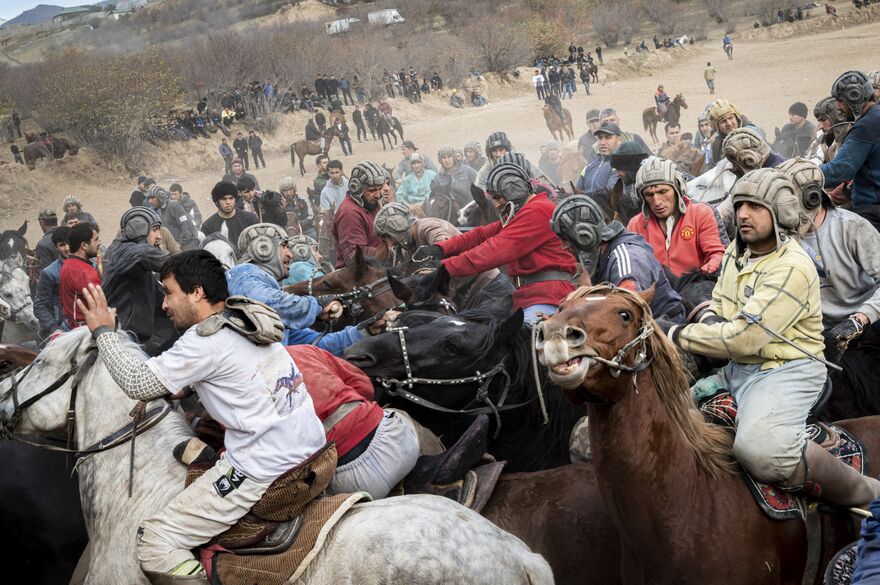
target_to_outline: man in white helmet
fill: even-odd
[[[711,394],[720,387],[729,390],[738,403],[736,435],[733,447],[734,456],[758,480],[796,489],[806,488],[841,506],[864,506],[880,495],[880,481],[860,474],[806,437],[806,417],[822,392],[827,373],[822,361],[822,318],[818,276],[811,260],[794,238],[801,218],[797,189],[786,174],[774,169],[758,169],[745,174],[734,186],[732,193],[738,227],[735,241],[727,249],[710,307],[699,315],[697,323],[669,328],[668,337],[683,350],[712,357],[731,360],[720,372],[695,384],[694,395]]]
[[[837,364],[851,343],[857,347],[863,341],[873,342],[878,338],[873,326],[880,318],[880,235],[866,219],[848,210],[835,207],[824,192],[824,178],[818,166],[811,161],[802,158],[789,160],[780,165],[779,170],[789,175],[798,190],[801,215],[798,238],[804,250],[812,260],[818,272],[822,292],[821,296],[826,358]],[[847,362],[842,362],[843,367],[847,368]]]
[[[317,342],[318,346],[336,355],[342,355],[346,348],[368,335],[367,327],[372,327],[377,333],[384,324],[386,318],[391,319],[395,316],[393,312],[375,322],[369,321],[357,326],[350,326],[340,331],[322,336],[309,328],[317,320],[328,320],[340,316],[343,309],[340,301],[332,300],[322,307],[317,298],[310,296],[299,296],[285,292],[279,284],[288,274],[293,254],[289,248],[287,235],[278,225],[262,223],[251,226],[243,230],[238,243],[241,254],[239,264],[227,271],[226,276],[230,295],[244,296],[262,302],[276,311],[284,324],[285,330],[282,344],[289,345]]]

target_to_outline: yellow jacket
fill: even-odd
[[[762,317],[760,322],[817,356],[823,356],[822,320],[819,279],[813,263],[797,242],[790,238],[774,252],[741,266],[737,266],[736,245],[733,241],[724,253],[720,277],[713,291],[712,310],[729,322],[713,324],[698,323],[685,326],[675,333],[676,342],[686,351],[718,358],[727,358],[742,364],[762,364],[762,370],[778,367],[787,361],[806,357],[802,352],[766,332],[756,324],[750,324],[740,315],[741,311]]]

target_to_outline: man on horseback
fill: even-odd
[[[165,296],[163,307],[182,335],[173,347],[159,356],[146,360],[116,328],[116,312],[109,308],[102,290],[93,285],[83,291],[84,300],[78,303],[111,377],[131,399],[148,401],[174,394],[192,385],[208,413],[225,428],[224,455],[158,513],[143,520],[137,535],[137,551],[142,570],[153,584],[181,583],[208,584],[205,571],[190,551],[231,527],[255,505],[279,477],[300,466],[308,474],[337,461],[335,449],[325,449],[325,433],[297,366],[279,342],[283,327],[274,311],[251,301],[239,302],[234,310],[226,304],[228,293],[223,267],[212,254],[198,249],[173,256],[164,265],[161,275]],[[332,477],[324,472],[316,478],[316,489],[324,489]],[[311,491],[297,493],[296,498],[309,498]]]
[[[608,123],[603,123],[594,133],[596,140],[598,155],[585,166],[580,175],[577,185],[577,190],[583,193],[610,192],[618,180],[618,176],[611,170],[610,159],[611,155],[624,141],[619,128],[616,124]]]
[[[552,314],[563,297],[574,289],[571,281],[576,266],[573,258],[563,250],[561,244],[550,229],[549,222],[554,206],[545,192],[535,192],[529,173],[520,166],[509,162],[503,162],[492,168],[487,178],[488,191],[502,219],[489,225],[477,227],[462,235],[428,246],[421,246],[412,257],[415,262],[439,258],[451,276],[458,277],[473,275],[506,265],[516,287],[513,297],[513,309],[523,308],[526,322],[536,322],[539,313]]]
[[[707,274],[716,272],[721,264],[725,249],[718,223],[711,208],[707,204],[691,202],[686,193],[686,182],[673,161],[652,156],[642,164],[637,173],[635,189],[642,199],[642,212],[631,219],[627,227],[629,231],[639,234],[650,244],[658,261],[678,277],[690,272],[697,271]]]
[[[238,244],[241,252],[240,262],[226,273],[228,288],[231,295],[245,296],[263,303],[276,311],[284,326],[283,345],[313,344],[339,357],[350,346],[371,333],[379,332],[386,320],[393,319],[396,313],[392,311],[378,319],[369,320],[356,326],[349,326],[340,331],[323,334],[308,328],[318,321],[328,321],[339,317],[344,309],[338,299],[327,302],[322,306],[316,297],[293,295],[282,290],[280,283],[288,274],[293,255],[289,248],[287,234],[276,225],[264,223],[251,226],[241,233]]]
[[[481,189],[486,190],[487,180],[488,175],[493,167],[498,164],[501,158],[507,154],[517,154],[520,160],[518,162],[521,167],[524,168],[532,179],[539,177],[541,173],[536,167],[521,155],[515,152],[509,139],[505,133],[501,131],[496,131],[489,135],[486,142],[486,151],[488,158],[477,174],[474,184]]]
[[[365,256],[375,256],[380,250],[384,250],[384,242],[374,234],[373,226],[375,216],[381,205],[380,199],[388,178],[383,168],[372,161],[362,161],[353,167],[350,174],[348,193],[334,215],[331,232],[333,237],[337,255],[336,268],[342,268],[353,259],[357,248],[360,247]]]
[[[561,103],[560,95],[552,93],[547,95],[544,100],[546,105],[548,105],[557,115],[561,122],[565,120]]]
[[[392,176],[398,184],[407,176],[413,173],[412,160],[413,155],[417,153],[418,149],[411,140],[404,140],[401,144],[401,150],[403,157],[398,163],[394,169]],[[418,158],[423,163],[423,170],[427,169],[437,173],[437,165],[428,157],[421,154]]]
[[[672,287],[661,266],[654,256],[650,247],[640,235],[628,232],[617,219],[607,224],[600,206],[588,196],[576,195],[564,199],[552,214],[551,228],[561,241],[564,248],[577,258],[582,272],[580,281],[583,285],[588,276],[588,282],[607,282],[634,291],[647,290],[654,286],[655,291],[651,306],[655,318],[661,318],[669,323],[682,323],[685,319],[685,312],[680,296]]]
[[[658,86],[654,96],[658,118],[662,120],[665,119],[666,114],[670,100],[669,95],[664,91],[664,86],[661,84]]]
[[[824,192],[824,177],[816,164],[805,159],[791,159],[778,166],[779,170],[787,174],[798,189],[802,217],[798,232],[800,244],[816,266],[820,282],[826,358],[835,363],[840,363],[840,359],[851,343],[857,345],[862,338],[871,343],[877,338],[876,324],[880,318],[880,235],[866,219],[848,210],[835,207]]]
[[[305,139],[308,141],[318,142],[322,151],[325,149],[325,139],[323,135],[323,131],[318,127],[316,120],[319,112],[316,112],[314,116],[310,118],[305,127]]]
[[[784,173],[774,169],[760,169],[749,172],[734,185],[732,193],[738,227],[735,241],[727,248],[710,307],[699,316],[699,323],[669,329],[668,337],[685,351],[731,360],[721,371],[697,383],[694,394],[719,388],[728,389],[739,405],[733,455],[757,480],[796,489],[807,489],[841,506],[864,506],[880,495],[880,481],[860,474],[806,437],[806,418],[822,392],[826,376],[825,366],[820,360],[823,351],[820,285],[814,264],[792,236],[798,231],[801,217],[797,188]]]

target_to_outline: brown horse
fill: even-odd
[[[702,153],[698,150],[692,147],[685,141],[681,141],[673,146],[662,146],[658,152],[658,156],[672,160],[681,171],[687,173],[694,178],[700,175],[705,161]]]
[[[804,577],[808,536],[802,520],[773,521],[755,504],[730,455],[731,437],[723,428],[704,422],[692,402],[688,385],[676,350],[652,319],[649,306],[654,290],[634,293],[606,285],[579,289],[564,300],[558,313],[542,324],[537,344],[541,361],[549,366],[551,380],[562,386],[573,401],[589,401],[589,433],[600,492],[622,542],[622,579],[624,583],[699,583],[703,585],[746,583],[753,585],[800,585]],[[844,513],[822,516],[821,567],[838,550],[853,540],[851,520]],[[870,454],[880,447],[880,418],[870,417],[839,423],[861,440]],[[821,570],[815,582],[821,582]]]
[[[573,140],[574,137],[571,114],[569,110],[564,108],[562,109],[563,117],[562,119],[553,108],[545,104],[542,109],[547,127],[554,139],[563,142],[567,134],[569,140]]]
[[[290,146],[291,162],[292,166],[296,167],[297,157],[299,158],[299,167],[302,177],[306,174],[304,163],[305,156],[322,154],[326,155],[329,151],[333,138],[337,136],[337,131],[335,126],[331,125],[324,131],[323,136],[325,140],[324,148],[322,149],[319,141],[301,140],[294,143]]]
[[[17,368],[28,365],[36,358],[37,353],[31,350],[15,344],[0,344],[0,377]]]
[[[48,162],[54,161],[54,156],[51,149],[47,145],[40,141],[37,141],[26,144],[22,149],[25,162],[29,170],[35,170],[36,166],[36,161],[39,159],[43,159]]]
[[[50,134],[49,138],[53,154],[56,159],[60,159],[64,157],[66,153],[73,157],[79,153],[79,145],[63,137],[51,136]]]
[[[584,168],[586,163],[580,151],[573,145],[566,145],[561,152],[561,158],[558,169],[560,187],[564,187],[571,183],[577,183],[581,172]]]
[[[659,142],[656,131],[659,122],[664,122],[678,125],[680,120],[681,110],[689,108],[685,99],[681,93],[675,95],[675,98],[667,104],[666,115],[661,117],[658,113],[656,106],[645,109],[642,114],[644,129],[649,132],[655,144]]]
[[[397,306],[401,301],[394,296],[387,274],[387,269],[380,260],[366,258],[358,246],[352,263],[344,268],[335,270],[326,275],[285,287],[286,292],[299,295],[312,295],[316,297],[336,298],[341,301],[346,309],[342,317],[333,323],[333,330],[340,330],[346,326],[355,324],[379,311]]]

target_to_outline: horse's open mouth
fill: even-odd
[[[552,381],[556,384],[567,389],[580,385],[590,368],[594,362],[589,356],[583,355],[572,358],[565,362],[549,367],[549,374]]]

